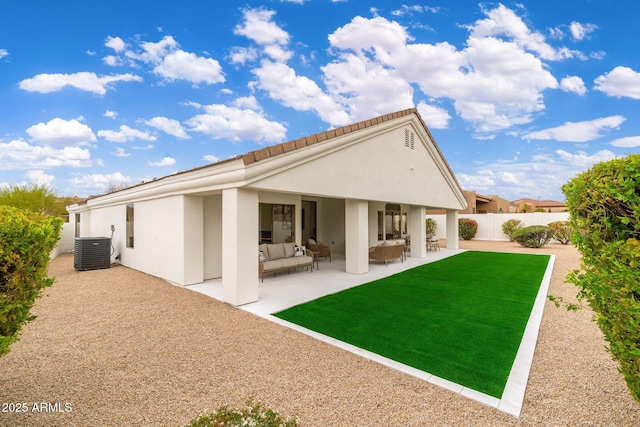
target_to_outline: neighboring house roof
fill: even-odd
[[[525,204],[534,205],[537,207],[565,207],[565,203],[552,200],[537,200],[529,198],[523,198],[521,199],[515,200],[511,203]]]
[[[482,202],[486,203],[490,202],[494,200],[494,197],[492,196],[487,196],[475,193],[476,198],[476,202]]]
[[[377,117],[319,133],[256,150],[221,161],[176,173],[99,196],[92,196],[77,204],[81,205],[95,199],[117,197],[119,193],[126,193],[143,192],[143,187],[154,186],[169,188],[173,193],[183,190],[187,187],[173,184],[184,176],[189,176],[191,181],[198,181],[197,186],[211,191],[225,184],[242,182],[246,184],[260,180],[269,173],[277,173],[282,170],[282,166],[270,168],[257,168],[255,172],[247,172],[267,160],[275,160],[281,156],[293,154],[305,148],[320,147],[337,139],[359,131],[366,130],[403,117],[414,115],[430,140],[435,152],[432,156],[437,157],[443,172],[450,177],[451,185],[460,196],[461,201],[465,204],[460,185],[425,123],[415,108],[411,108]],[[212,180],[211,176],[219,176],[218,180]],[[189,189],[193,190],[192,184]]]

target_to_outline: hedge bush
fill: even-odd
[[[7,353],[10,345],[17,340],[23,324],[34,319],[35,316],[30,315],[30,310],[43,289],[53,283],[53,279],[47,277],[47,270],[51,252],[59,239],[62,222],[61,218],[45,216],[8,206],[0,206],[0,356]]]
[[[608,349],[617,362],[633,396],[640,402],[640,241],[640,155],[636,154],[627,157],[597,164],[589,170],[577,176],[562,187],[570,214],[570,222],[573,228],[572,241],[582,254],[581,269],[569,273],[568,280],[580,288],[578,296],[587,301],[596,314],[596,320],[609,344]]]
[[[246,408],[230,408],[226,406],[222,406],[214,413],[204,414],[191,421],[191,423],[183,427],[219,427],[223,426],[234,427],[246,426],[267,427],[293,427],[297,426],[297,420],[294,418],[285,420],[275,412],[262,406],[260,403],[254,403],[249,399]]]
[[[522,246],[532,248],[539,248],[548,243],[551,239],[555,231],[556,230],[550,227],[542,225],[531,225],[533,226],[522,227],[513,234],[513,239]]]
[[[557,222],[552,222],[547,225],[553,228],[554,232],[552,237],[557,240],[561,243],[565,245],[571,242],[571,233],[572,229],[569,221],[555,221]]]
[[[509,237],[510,241],[514,241],[513,234],[518,230],[524,226],[523,222],[521,220],[515,219],[509,219],[502,224],[502,230],[505,235]]]
[[[477,232],[478,224],[475,220],[467,218],[459,218],[458,222],[459,228],[459,238],[466,240],[470,240],[474,238]]]

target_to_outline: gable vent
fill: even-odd
[[[413,150],[415,147],[415,134],[408,129],[405,129],[405,147],[409,148]]]

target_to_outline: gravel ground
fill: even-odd
[[[72,255],[62,255],[51,262],[50,273],[58,279],[37,303],[33,311],[39,318],[25,326],[21,339],[2,360],[0,375],[0,426],[138,426],[164,426],[185,424],[199,414],[225,405],[242,406],[250,397],[284,416],[297,415],[300,426],[421,426],[432,425],[531,426],[546,425],[625,426],[640,425],[640,407],[629,394],[621,375],[605,349],[606,344],[588,308],[571,313],[547,301],[522,412],[519,419],[313,339],[217,301],[125,267],[83,272],[74,272]],[[549,293],[575,302],[576,288],[563,282],[567,272],[579,265],[579,253],[571,246],[552,244],[533,252],[554,253],[557,257]],[[461,241],[463,248],[509,251],[529,251],[512,242]],[[27,412],[6,412],[19,408]]]

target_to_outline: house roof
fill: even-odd
[[[378,125],[382,123],[410,115],[415,115],[430,139],[447,170],[460,190],[461,186],[428,128],[416,108],[411,108],[387,114],[334,129],[329,130],[304,137],[270,146],[232,157],[228,159],[182,171],[153,180],[133,185],[107,194],[112,194],[164,180],[177,176],[220,166],[235,161],[241,160],[245,167],[289,152],[325,142],[344,135]],[[90,196],[76,204],[80,205],[84,204],[89,200],[100,197],[105,195]]]
[[[521,204],[525,203],[530,205],[534,205],[538,207],[565,207],[565,203],[552,200],[537,200],[529,198],[524,198],[515,200],[511,203],[516,203]]]

